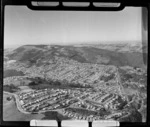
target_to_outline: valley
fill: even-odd
[[[53,115],[59,120],[68,119],[75,119],[92,121],[95,120],[106,120],[112,119],[122,121],[133,122],[142,121],[145,116],[144,112],[146,109],[146,105],[145,101],[147,100],[147,77],[146,66],[143,61],[143,54],[140,52],[124,52],[87,46],[80,46],[82,47],[54,45],[49,46],[45,45],[25,45],[4,54],[4,71],[3,90],[6,92],[11,93],[15,100],[18,111],[25,115],[32,115],[33,117],[39,114],[47,116],[46,119],[52,119],[52,116],[48,117],[47,114],[52,112],[57,114]],[[39,119],[45,119],[44,117]]]

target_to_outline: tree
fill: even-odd
[[[67,86],[68,85],[68,81],[65,79],[63,79],[62,83],[61,81],[62,85]]]
[[[61,82],[57,80],[57,81],[54,82],[54,85],[60,86],[61,84]]]
[[[136,110],[130,110],[129,112],[131,113],[127,116],[119,119],[120,122],[142,122],[142,117],[140,113]]]
[[[107,82],[106,85],[107,86],[111,85]]]
[[[38,85],[33,81],[29,83],[29,87],[30,86]]]
[[[128,80],[134,77],[130,74],[125,74],[126,80]]]

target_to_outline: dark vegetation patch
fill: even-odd
[[[119,70],[118,68],[119,72],[122,84],[124,88],[128,88],[132,89],[137,90],[141,93],[146,93],[147,89],[147,78],[146,73],[145,73],[141,75],[139,75],[135,73],[129,74],[128,71],[124,70],[119,68]],[[144,85],[142,87],[138,85],[140,84]],[[138,84],[135,84],[136,83]]]
[[[105,82],[109,82],[107,81],[111,80],[115,78],[115,73],[113,73],[108,76],[102,75],[100,79],[104,81]]]
[[[116,108],[119,110],[123,110],[125,106],[126,106],[128,102],[127,101],[122,99],[120,95],[118,98],[119,99],[116,99],[119,104]]]
[[[16,49],[15,52],[22,52],[26,49],[24,47],[20,47]]]
[[[121,78],[122,82],[129,81],[141,83],[146,85],[147,83],[147,77],[145,72],[143,75],[139,75],[133,72],[132,74],[129,74],[128,71],[124,70],[119,68],[119,70],[118,68]]]
[[[24,73],[20,71],[12,70],[14,69],[8,69],[10,70],[5,70],[4,73],[4,78],[14,76],[24,76]]]
[[[82,50],[88,55],[86,57],[88,58],[89,62],[95,63],[96,58],[95,56],[99,55],[103,57],[107,57],[111,59],[110,60],[108,64],[109,65],[122,66],[126,66],[126,65],[134,67],[141,67],[141,69],[144,65],[143,58],[143,54],[138,52],[131,52],[133,53],[127,52],[123,53],[114,51],[107,50],[105,49],[101,49],[90,47],[85,47],[83,48],[82,46]]]
[[[123,117],[118,120],[121,122],[142,122],[142,115],[136,110],[131,110],[130,113],[130,115]]]
[[[95,112],[96,111],[91,111],[86,109],[72,108],[68,108],[65,110],[70,111],[76,113],[84,115],[82,116],[87,116],[94,115],[104,117],[104,115],[108,115],[111,113],[108,111],[104,109],[106,108],[101,108],[100,110]]]
[[[20,89],[14,85],[12,84],[8,85],[4,85],[3,87],[3,91],[9,92],[13,93],[19,91]]]
[[[22,57],[19,58],[20,61],[27,61],[34,58],[36,56],[40,54],[42,52],[39,50],[33,49],[31,50],[30,50],[26,52],[23,53]]]
[[[93,88],[90,86],[82,86],[81,84],[69,83],[66,81],[57,81],[59,80],[54,81],[50,79],[49,80],[43,79],[39,77],[35,78],[29,78],[27,79],[31,80],[31,83],[29,83],[29,87],[33,89],[39,90],[40,89],[51,88],[56,89],[54,88],[58,89],[56,88],[62,89],[66,89],[81,88]]]
[[[69,117],[61,115],[62,114],[57,113],[57,111],[49,111],[45,113],[42,113],[46,116],[45,117],[41,119],[44,120],[57,120],[58,121],[70,119]]]

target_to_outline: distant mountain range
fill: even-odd
[[[13,50],[5,50],[5,58],[9,59],[10,60],[16,60],[18,61],[27,63],[32,65],[35,64],[38,66],[42,64],[48,64],[50,60],[55,60],[55,57],[64,57],[66,58],[75,60],[82,63],[95,63],[108,65],[123,66],[129,66],[136,67],[145,68],[145,63],[144,65],[143,59],[142,46],[140,45],[119,44],[95,44],[91,45],[87,44],[89,45],[25,45]]]

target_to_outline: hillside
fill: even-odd
[[[101,45],[97,46],[93,45],[82,45],[78,46],[74,45],[25,45],[13,50],[4,52],[4,88],[3,90],[17,95],[22,100],[18,104],[22,106],[22,109],[17,108],[20,112],[25,113],[35,114],[39,113],[45,115],[40,119],[77,119],[95,120],[110,119],[129,122],[145,121],[146,116],[147,88],[147,79],[146,66],[143,61],[143,53],[135,50],[137,46],[133,45],[133,49],[127,45]],[[130,48],[134,50],[121,50],[124,49],[130,49]],[[6,119],[10,118],[6,115]],[[69,116],[71,112],[72,116]],[[74,114],[78,114],[78,117]]]
[[[14,76],[24,76],[24,75],[21,71],[11,70],[5,70],[4,73],[4,78]]]
[[[115,50],[111,51],[108,47],[108,49],[104,49],[102,45],[101,49],[99,46],[98,48],[90,46],[83,46],[79,47],[75,46],[66,46],[50,45],[52,46],[44,45],[24,45],[26,46],[22,46],[16,49],[12,52],[8,54],[8,52],[5,57],[9,58],[9,60],[16,60],[22,62],[24,62],[30,64],[35,64],[40,66],[42,64],[48,63],[49,60],[55,60],[55,56],[68,58],[71,59],[75,60],[82,63],[98,63],[107,65],[124,66],[140,67],[143,68],[145,67],[143,60],[143,54],[140,52],[121,52],[119,51],[118,53],[118,48],[115,52]]]

